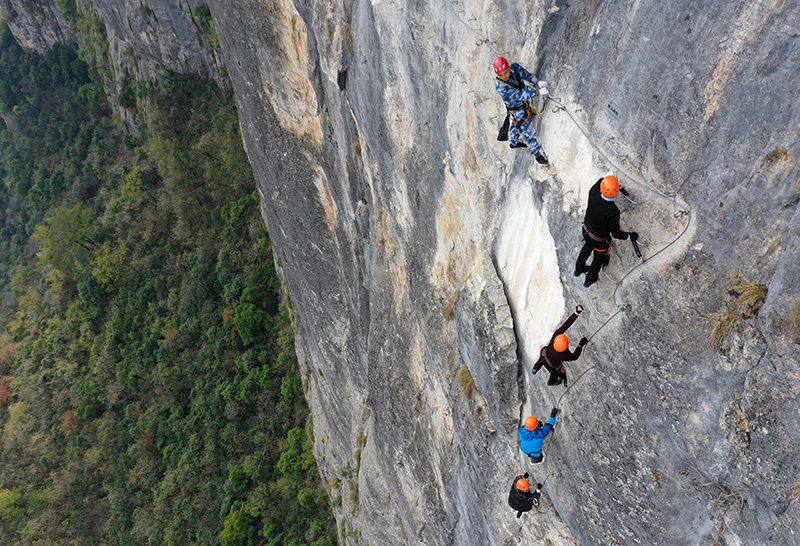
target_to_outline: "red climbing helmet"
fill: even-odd
[[[510,65],[507,59],[503,57],[497,57],[494,62],[494,70],[497,75],[508,69]]]
[[[526,479],[522,478],[521,478],[516,481],[516,486],[519,491],[529,491],[530,487],[529,483]]]
[[[611,175],[602,178],[600,190],[602,195],[608,198],[612,198],[616,196],[619,192],[619,183],[617,178]]]
[[[530,416],[525,420],[525,425],[526,429],[531,430],[531,431],[536,429],[537,428],[539,424],[539,419],[534,416]]]
[[[558,352],[562,352],[566,350],[569,346],[569,340],[567,336],[563,334],[556,336],[553,344],[553,348]]]

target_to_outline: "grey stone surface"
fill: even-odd
[[[515,544],[798,545],[800,345],[789,319],[800,298],[798,263],[800,216],[800,110],[800,7],[795,0],[734,1],[467,2],[209,0],[237,101],[243,135],[262,197],[263,212],[296,314],[305,388],[313,411],[320,470],[331,491],[344,545],[510,545]],[[640,232],[647,261],[639,264],[627,242],[616,242],[606,276],[588,290],[572,275],[588,188],[600,177],[614,172],[632,192],[636,205],[620,202],[624,227]],[[549,82],[554,101],[537,123],[551,166],[545,169],[494,139],[504,113],[492,85],[491,62],[499,53],[520,61]],[[539,348],[578,302],[587,307],[569,334],[593,336],[584,356],[567,368],[572,386],[568,393],[529,373]],[[727,280],[735,272],[743,282],[767,285],[766,301],[757,316],[743,311],[719,350],[709,348],[710,316],[728,309]],[[563,409],[542,465],[533,468],[519,453],[515,436],[519,418],[532,413],[544,418],[554,404]],[[539,510],[517,519],[505,503],[512,477],[527,470],[547,485]],[[167,26],[140,40],[111,25],[135,50],[160,51],[172,39]],[[108,25],[123,9],[97,0]],[[155,12],[189,9],[163,0],[149,6]]]
[[[145,2],[97,0],[77,0],[72,2],[76,13],[93,13],[100,17],[105,29],[108,60],[113,72],[106,83],[107,94],[114,100],[118,92],[116,85],[127,75],[144,82],[161,78],[166,70],[183,74],[198,74],[228,86],[220,52],[212,44],[209,29],[202,28],[193,14],[196,8],[207,3],[201,0],[160,0]],[[0,0],[0,12],[5,17],[14,36],[23,47],[43,53],[56,43],[68,44],[76,42],[75,30],[62,14],[58,0]]]
[[[40,53],[44,52],[57,43],[68,44],[74,41],[71,29],[64,19],[55,2],[48,0],[0,0],[0,10],[6,19],[10,29],[18,42],[23,47]]]

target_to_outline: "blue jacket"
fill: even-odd
[[[508,82],[496,78],[496,90],[500,95],[506,107],[510,112],[512,118],[518,123],[524,120],[528,114],[526,104],[529,99],[535,97],[539,94],[539,90],[525,90],[525,80],[534,85],[539,81],[533,74],[517,63],[512,63]]]
[[[550,417],[548,423],[532,431],[528,430],[524,425],[519,429],[520,448],[526,455],[539,456],[541,453],[544,440],[553,430],[556,419],[555,417]]]

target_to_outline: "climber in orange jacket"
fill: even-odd
[[[549,344],[541,350],[539,359],[533,367],[532,372],[535,375],[544,365],[550,373],[550,377],[548,381],[548,385],[554,385],[563,384],[566,389],[567,386],[567,378],[565,370],[563,366],[563,362],[577,360],[581,354],[583,347],[589,342],[586,337],[581,338],[580,342],[574,352],[569,351],[569,339],[565,334],[568,328],[574,323],[578,316],[583,310],[582,305],[577,305],[575,313],[572,314],[562,326],[557,329],[553,335]]]

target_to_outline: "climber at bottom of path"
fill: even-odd
[[[580,340],[578,345],[574,352],[569,350],[569,338],[564,334],[583,311],[583,307],[577,304],[576,311],[554,333],[548,345],[541,350],[540,357],[533,367],[532,372],[535,375],[544,365],[550,373],[550,377],[548,381],[548,385],[554,385],[563,384],[566,389],[567,385],[567,376],[563,364],[566,361],[573,361],[578,359],[582,352],[582,348],[588,344],[588,340],[585,336]]]
[[[545,165],[549,162],[542,151],[537,138],[537,132],[533,124],[534,117],[529,101],[535,97],[548,95],[547,82],[539,80],[531,73],[518,63],[511,63],[503,57],[498,57],[494,62],[494,70],[496,74],[495,86],[507,109],[510,126],[508,130],[511,148],[521,147],[520,139],[527,144],[530,154],[534,155],[538,163]],[[525,81],[533,85],[533,89],[526,89]]]
[[[529,473],[525,472],[524,475],[517,476],[512,484],[508,500],[509,506],[517,512],[516,518],[520,518],[523,513],[531,510],[533,506],[538,506],[541,494],[542,484],[538,483],[535,491],[531,491],[530,483],[528,481]]]
[[[534,416],[529,416],[519,430],[519,447],[530,459],[534,464],[543,462],[544,457],[542,449],[545,438],[553,431],[556,420],[556,416],[559,411],[555,406],[551,411],[550,418],[546,424],[542,425],[540,421]]]
[[[586,272],[584,286],[589,287],[597,281],[601,267],[608,264],[612,237],[623,240],[629,239],[634,242],[638,239],[638,232],[625,232],[620,227],[620,212],[615,202],[617,196],[620,192],[625,196],[629,195],[625,188],[620,186],[617,178],[610,175],[598,180],[589,191],[588,204],[582,228],[582,232],[585,243],[578,256],[574,273],[576,277]],[[585,266],[590,254],[594,254],[590,268]]]

